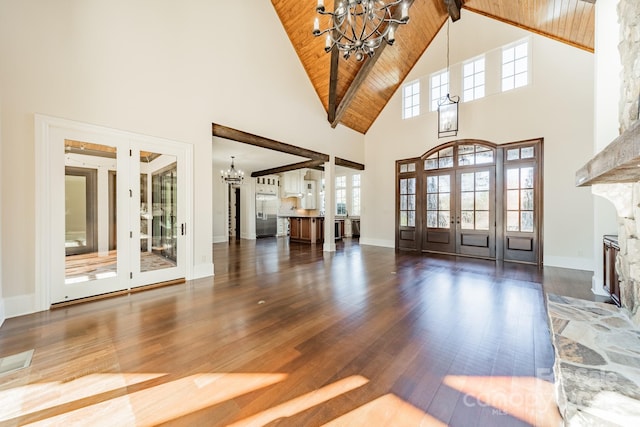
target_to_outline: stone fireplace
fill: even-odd
[[[618,46],[622,65],[622,69],[619,111],[619,125],[620,135],[577,172],[576,181],[579,186],[591,185],[593,194],[604,197],[612,202],[616,207],[618,219],[618,238],[620,249],[616,262],[616,268],[620,281],[621,306],[628,311],[636,326],[640,327],[640,132],[639,107],[640,85],[640,23],[637,18],[640,14],[640,2],[632,0],[622,0],[618,5],[618,16],[620,27],[620,41]]]

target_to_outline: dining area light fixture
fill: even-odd
[[[330,26],[324,30],[320,30],[320,20],[317,16],[314,21],[313,36],[318,36],[326,34],[325,52],[329,52],[336,47],[346,60],[352,55],[360,62],[366,57],[372,57],[383,41],[392,46],[395,41],[395,33],[397,26],[406,24],[409,20],[408,9],[409,5],[406,0],[335,0],[333,12],[325,10],[324,0],[317,0],[316,12],[321,15],[328,15],[330,19]],[[397,7],[401,10],[396,12]]]
[[[452,136],[456,136],[458,132],[458,118],[459,96],[451,96],[448,92],[447,95],[438,101],[438,138]],[[450,83],[449,72],[449,19],[447,19],[447,55],[446,59],[447,63],[447,74],[448,80]]]
[[[229,169],[225,170],[221,170],[221,181],[227,184],[232,185],[238,185],[243,183],[244,177],[244,172],[235,168],[234,161],[235,156],[231,156],[231,164]]]

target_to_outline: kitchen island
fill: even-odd
[[[324,217],[320,216],[285,216],[290,220],[289,233],[289,239],[293,242],[299,242],[313,244],[324,242]],[[334,230],[335,239],[338,240],[342,238],[344,234],[344,219],[336,219],[335,222],[335,232]]]

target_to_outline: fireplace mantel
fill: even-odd
[[[622,134],[614,140],[576,172],[576,186],[589,186],[595,184],[626,183],[640,182],[640,120],[637,120]]]

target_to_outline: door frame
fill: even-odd
[[[52,205],[53,198],[60,196],[51,192],[51,177],[58,172],[54,169],[64,170],[64,153],[52,144],[57,138],[74,139],[74,135],[89,134],[96,142],[108,145],[116,141],[130,141],[157,144],[167,144],[183,147],[185,155],[185,169],[189,171],[193,170],[193,146],[186,143],[150,136],[35,113],[35,164],[36,172],[35,205],[36,209],[35,244],[35,287],[34,304],[37,311],[48,310],[51,306],[51,291],[55,275],[56,269],[64,268],[64,263],[59,254],[51,251],[54,240],[52,232],[61,219],[59,213],[53,212]],[[184,204],[186,224],[193,224],[193,174],[186,173],[186,191]],[[193,230],[185,235],[185,275],[188,280],[193,276]],[[64,246],[61,251],[64,258]],[[191,226],[186,230],[192,230]]]

